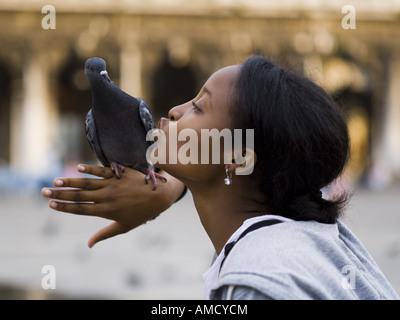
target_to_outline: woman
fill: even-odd
[[[240,65],[230,66],[217,71],[207,81],[198,95],[190,102],[171,108],[168,119],[162,118],[158,126],[165,134],[168,153],[166,162],[157,164],[167,178],[167,182],[160,183],[156,192],[143,183],[143,174],[128,169],[121,180],[115,179],[109,168],[84,165],[77,166],[79,171],[98,176],[104,179],[74,178],[60,178],[55,180],[55,186],[79,188],[75,190],[45,188],[42,192],[44,196],[55,199],[50,201],[50,207],[57,210],[84,215],[96,215],[116,221],[98,232],[89,241],[90,247],[99,241],[128,231],[162,212],[174,203],[187,187],[191,192],[201,221],[216,250],[216,257],[211,267],[204,275],[206,297],[212,299],[398,299],[397,295],[363,246],[338,218],[347,195],[334,195],[329,199],[323,198],[320,190],[339,177],[345,166],[349,151],[349,141],[346,123],[339,109],[322,89],[306,78],[283,69],[266,58],[253,56]],[[249,150],[244,143],[241,151],[246,162],[238,162],[233,154],[231,162],[187,164],[169,161],[172,154],[168,147],[171,124],[176,124],[178,132],[190,128],[201,138],[201,129],[254,129],[254,150]],[[235,175],[236,170],[254,162],[254,169],[249,175]],[[178,150],[186,141],[176,141]],[[220,159],[226,157],[222,149]],[[57,200],[68,200],[73,202],[64,203]]]

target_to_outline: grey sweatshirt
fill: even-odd
[[[285,221],[278,224],[262,228],[249,233],[236,244],[226,259],[217,280],[210,293],[209,299],[384,299],[400,299],[369,253],[352,232],[340,220],[335,224],[324,224],[313,221]]]

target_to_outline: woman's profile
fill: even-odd
[[[343,172],[349,156],[349,138],[346,122],[340,109],[323,89],[305,77],[282,67],[265,57],[253,56],[239,65],[228,66],[217,71],[208,79],[197,96],[189,102],[173,107],[167,117],[160,120],[158,129],[163,131],[167,147],[166,162],[155,164],[167,177],[167,182],[161,182],[155,192],[143,183],[143,174],[128,168],[120,181],[114,178],[109,168],[89,165],[79,165],[77,170],[103,178],[56,178],[54,184],[58,187],[72,187],[77,189],[43,189],[42,194],[50,199],[50,207],[56,210],[83,215],[94,215],[114,220],[112,224],[93,235],[89,241],[90,247],[99,241],[129,231],[161,213],[173,204],[187,188],[192,193],[195,206],[203,226],[214,246],[216,254],[210,269],[203,274],[206,299],[398,299],[397,295],[366,249],[340,219],[349,197],[346,192],[324,192]],[[251,174],[234,174],[247,163],[238,163],[232,153],[230,162],[222,161],[226,155],[221,148],[219,163],[201,160],[201,149],[197,163],[183,163],[168,160],[177,157],[168,150],[171,124],[175,125],[178,131],[189,129],[196,133],[201,145],[201,130],[252,129],[254,133],[254,150],[247,149],[243,139],[241,154],[247,161],[253,161],[254,167]],[[186,141],[177,140],[177,151]]]

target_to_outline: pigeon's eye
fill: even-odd
[[[92,71],[94,71],[94,68],[91,66],[88,68]]]

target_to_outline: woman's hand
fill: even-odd
[[[49,205],[52,209],[80,215],[97,216],[113,220],[112,224],[96,232],[89,240],[88,244],[90,248],[99,241],[127,232],[151,219],[167,209],[177,200],[184,190],[184,184],[180,181],[164,172],[161,173],[167,178],[166,182],[160,181],[157,185],[157,189],[153,192],[151,183],[145,184],[145,174],[133,169],[126,168],[120,180],[115,177],[110,168],[91,165],[78,165],[77,171],[97,176],[101,178],[55,178],[54,186],[63,188],[56,189],[52,188],[43,188],[41,193],[44,197],[51,198]]]

